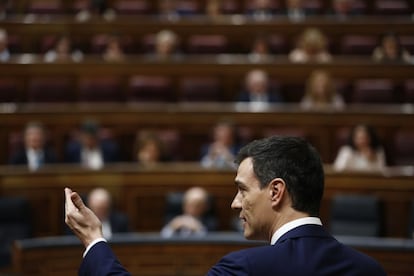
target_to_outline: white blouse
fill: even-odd
[[[385,166],[385,155],[383,149],[378,149],[376,153],[376,158],[373,160],[369,160],[366,156],[348,146],[341,147],[334,163],[334,169],[338,171],[348,170],[372,172],[377,172],[382,170]]]

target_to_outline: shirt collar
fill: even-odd
[[[289,222],[285,224],[276,231],[273,235],[271,239],[271,245],[273,245],[277,242],[279,238],[289,231],[297,227],[308,224],[321,225],[323,225],[322,224],[321,220],[317,217],[306,217],[304,218],[300,218]]]

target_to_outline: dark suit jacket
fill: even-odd
[[[100,142],[99,146],[101,150],[103,157],[104,164],[107,163],[115,162],[119,161],[119,154],[118,147],[114,142],[105,140]],[[66,146],[65,155],[65,161],[71,163],[79,163],[81,162],[81,158],[82,146],[78,141],[72,141]]]
[[[207,275],[211,276],[218,275],[252,275],[263,276],[286,275],[362,275],[374,275],[379,276],[386,275],[382,268],[375,260],[340,243],[324,230],[323,226],[313,225],[303,225],[291,230],[280,238],[274,246],[269,245],[233,252],[225,256],[214,266],[210,270]],[[79,275],[130,275],[121,266],[106,243],[101,242],[92,247],[84,259],[79,270]]]
[[[10,164],[17,165],[23,165],[28,164],[28,160],[25,148],[21,148],[21,149],[14,153],[11,157],[9,161]],[[44,152],[43,161],[44,164],[56,163],[57,159],[55,154],[52,150],[48,148],[44,148]]]

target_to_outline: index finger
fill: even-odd
[[[66,214],[70,211],[72,211],[77,210],[77,209],[73,203],[71,198],[72,190],[68,188],[66,188],[64,189],[65,195],[65,208]]]

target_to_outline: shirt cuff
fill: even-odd
[[[89,251],[93,246],[99,242],[107,242],[107,240],[103,238],[97,238],[88,245],[83,254],[83,258],[85,258],[85,257]]]

